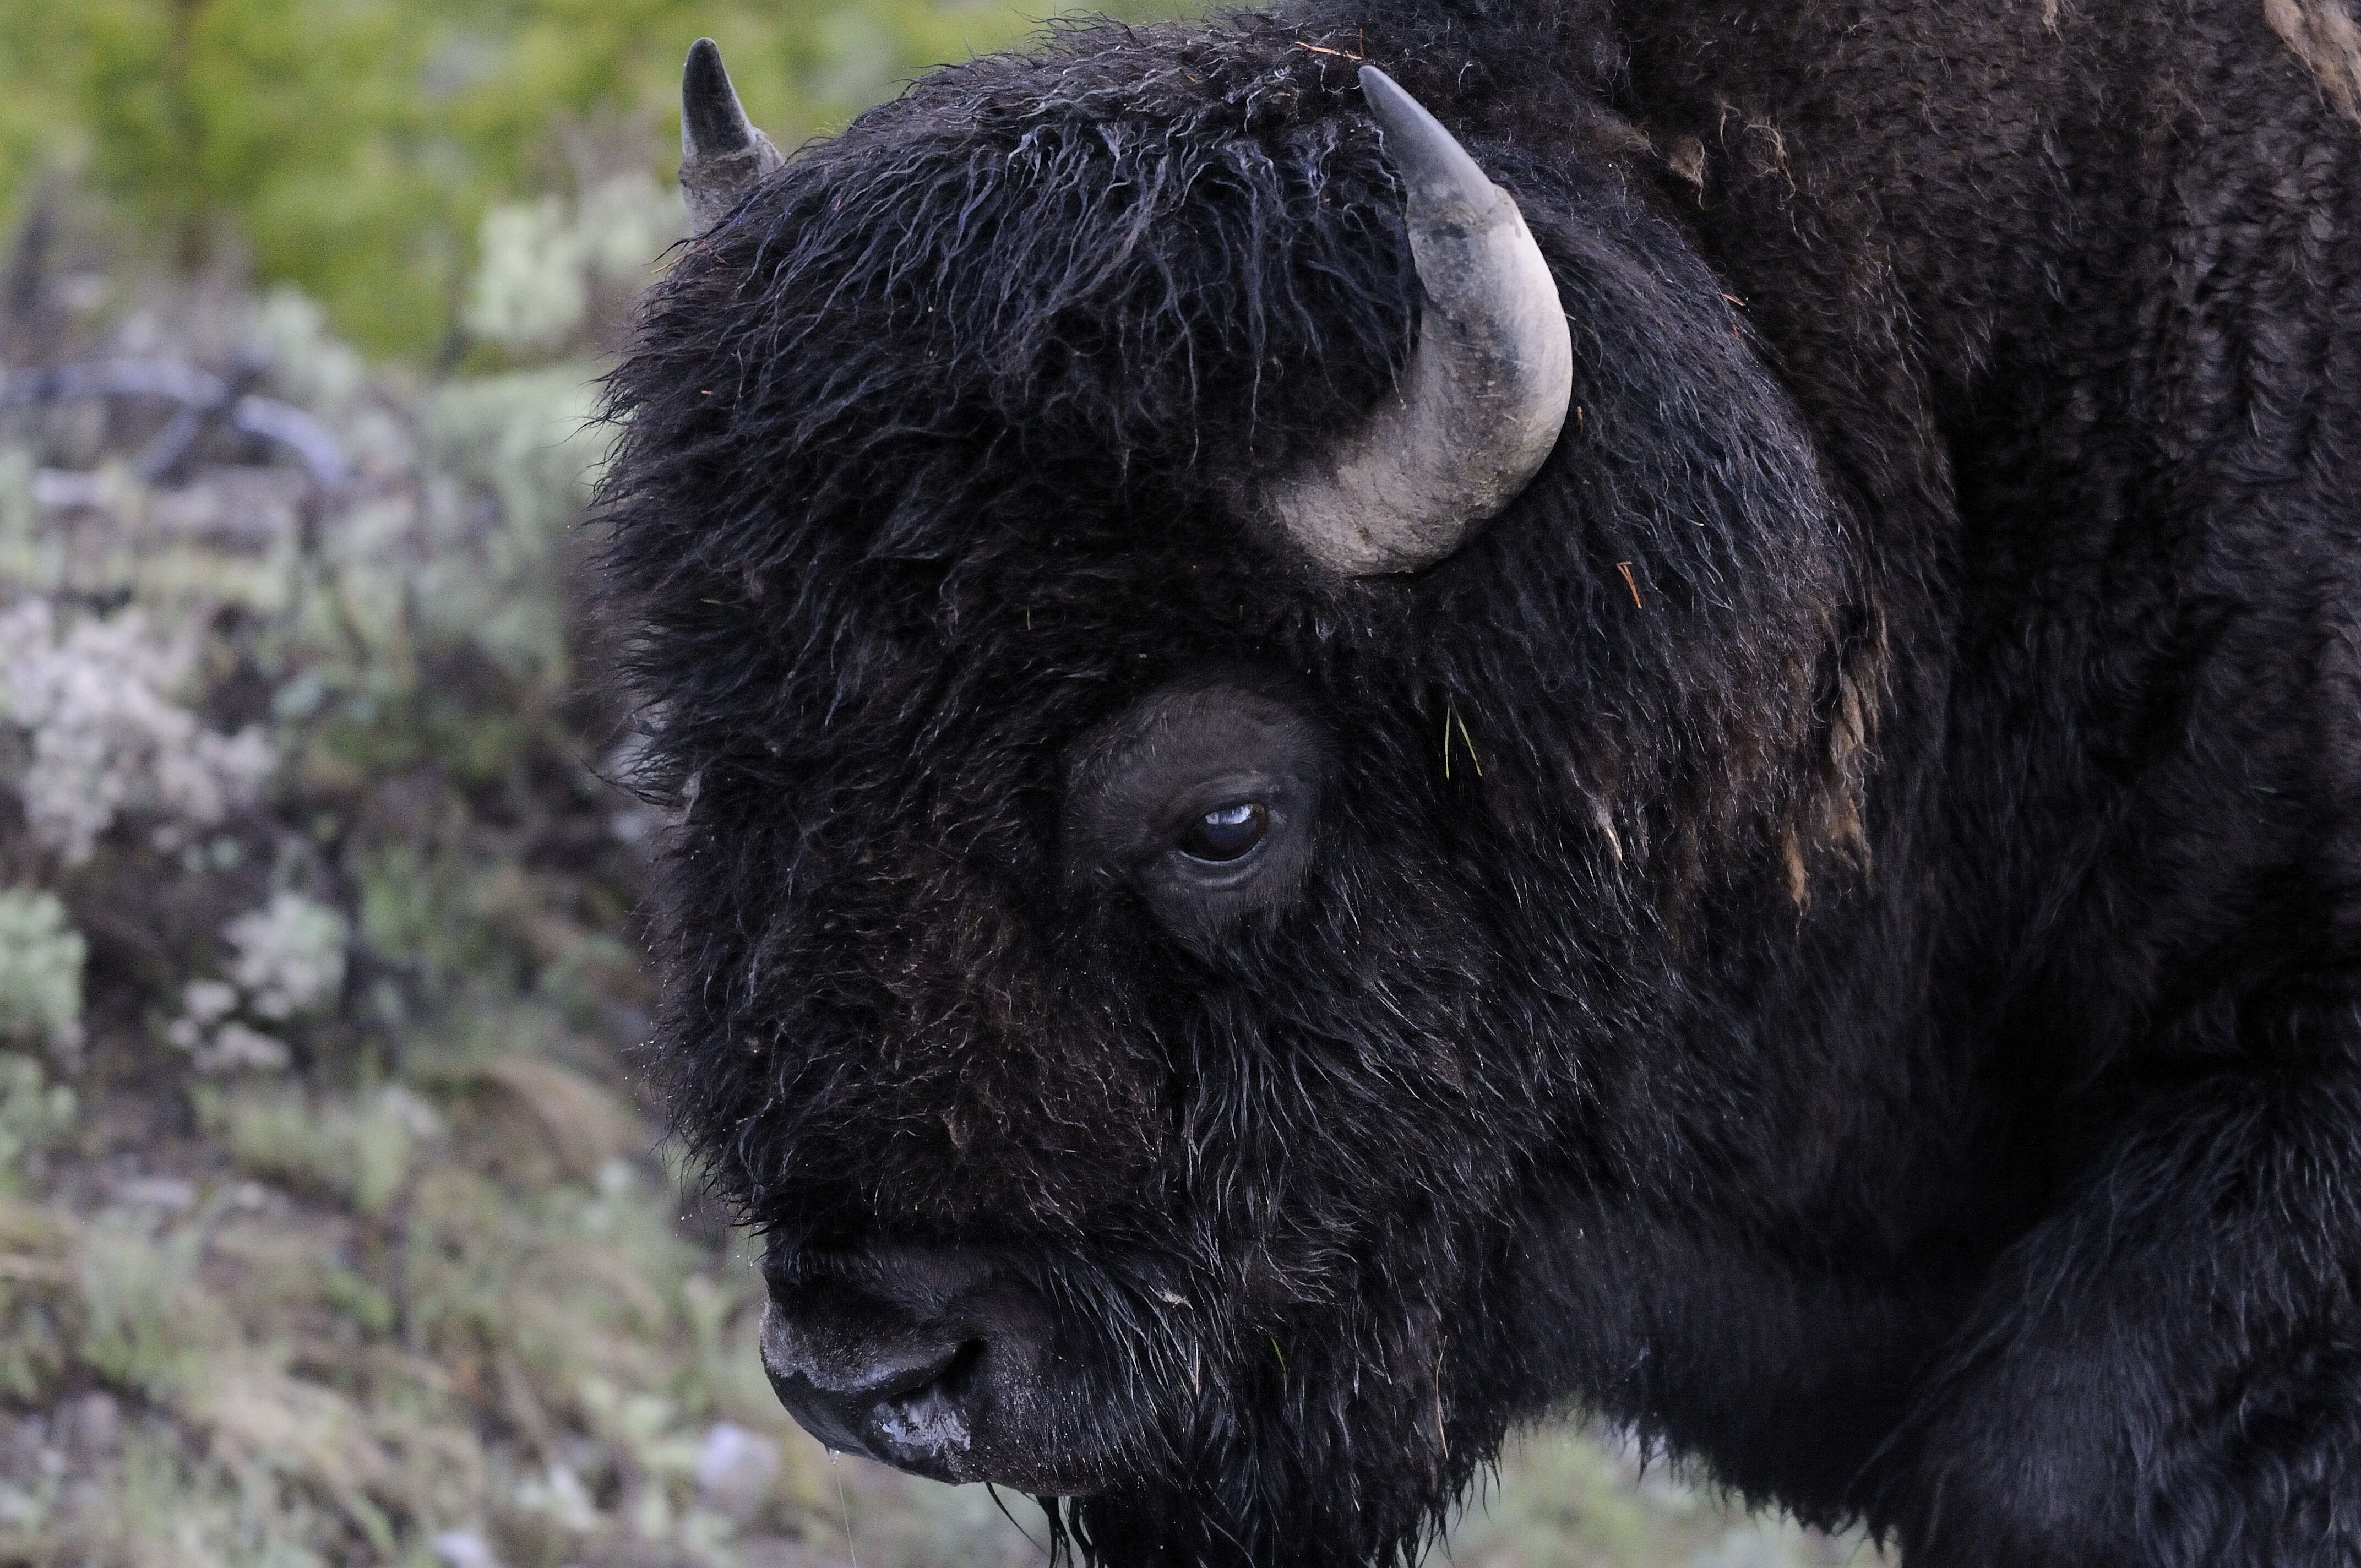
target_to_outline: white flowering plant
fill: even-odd
[[[152,824],[153,840],[159,849],[177,849],[192,832],[218,826],[235,810],[252,803],[277,760],[258,725],[219,734],[174,697],[186,685],[196,649],[193,636],[159,637],[137,608],[61,624],[50,600],[29,595],[0,614],[0,714],[19,731],[28,759],[14,781],[32,836],[76,866],[91,859],[99,836],[123,816],[137,815]]]
[[[192,979],[182,988],[181,1013],[166,1029],[167,1039],[188,1055],[200,1071],[212,1073],[284,1069],[291,1058],[286,1043],[269,1029],[326,1011],[335,1003],[345,978],[351,924],[341,912],[295,891],[281,889],[263,906],[231,920],[223,931],[224,942],[234,954],[227,979]]]

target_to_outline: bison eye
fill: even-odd
[[[1325,727],[1259,678],[1242,673],[1237,677],[1181,681],[1138,699],[1131,707],[1080,737],[1067,755],[1061,835],[1067,881],[1075,890],[1126,888],[1174,937],[1210,954],[1242,920],[1278,913],[1296,897],[1313,859],[1315,827],[1329,755]]]
[[[1268,828],[1268,808],[1257,803],[1237,803],[1206,812],[1187,826],[1180,834],[1177,845],[1182,853],[1197,860],[1219,864],[1238,861],[1260,845]]]

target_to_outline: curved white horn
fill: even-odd
[[[785,162],[772,140],[749,122],[724,67],[717,43],[702,38],[692,45],[685,65],[682,92],[682,159],[678,178],[693,228],[700,234],[723,217],[755,182]]]
[[[1567,414],[1572,379],[1571,339],[1554,279],[1520,212],[1433,116],[1381,71],[1365,65],[1359,81],[1405,188],[1408,236],[1424,299],[1416,346],[1394,387],[1364,425],[1328,452],[1270,482],[1263,504],[1296,542],[1323,565],[1350,576],[1415,571],[1447,557],[1520,493],[1551,453]]]

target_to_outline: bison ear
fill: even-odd
[[[713,226],[762,178],[783,165],[784,159],[772,141],[748,120],[725,69],[716,42],[702,38],[692,46],[685,65],[682,93],[682,160],[678,177],[693,229],[700,233]]]
[[[1394,387],[1364,425],[1316,458],[1276,477],[1263,491],[1264,509],[1305,552],[1332,570],[1353,576],[1416,571],[1447,558],[1521,491],[1552,452],[1569,410],[1572,378],[1570,334],[1553,276],[1513,200],[1497,187],[1442,125],[1382,71],[1364,66],[1359,82],[1405,190],[1407,231],[1423,297],[1416,347]]]

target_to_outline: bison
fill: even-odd
[[[2361,43],[2341,0],[1291,0],[1209,24],[1081,27],[938,73],[785,159],[746,123],[709,43],[688,65],[683,179],[698,219],[612,379],[605,589],[651,729],[645,787],[678,814],[660,873],[664,995],[651,1058],[684,1138],[765,1247],[764,1365],[812,1433],[913,1472],[1041,1496],[1067,1550],[1108,1564],[1410,1563],[1517,1422],[1574,1403],[1806,1519],[1883,1531],[1913,1566],[2349,1563],[2361,1556]]]

